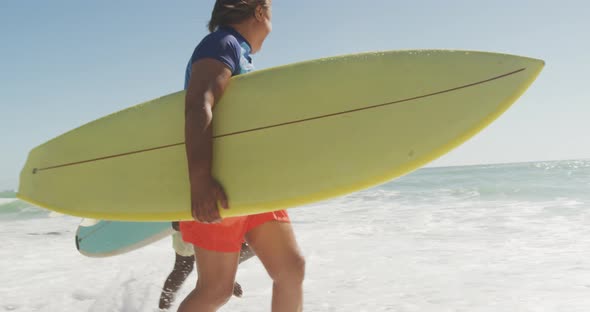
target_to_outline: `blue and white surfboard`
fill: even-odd
[[[138,249],[171,235],[174,231],[170,222],[132,222],[104,221],[85,219],[80,225],[77,230],[76,237],[76,246],[79,252],[84,255],[90,257],[107,257],[121,254]]]

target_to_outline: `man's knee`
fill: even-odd
[[[294,255],[279,268],[275,272],[271,272],[271,277],[274,282],[280,283],[299,284],[303,282],[305,273],[305,259],[302,255],[296,254],[298,255]]]
[[[203,287],[199,287],[199,284],[197,284],[197,292],[202,293],[203,297],[212,305],[220,307],[229,301],[233,293],[234,283],[213,283]]]

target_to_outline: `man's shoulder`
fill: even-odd
[[[227,31],[219,29],[205,36],[199,45],[199,46],[204,47],[211,47],[211,46],[215,47],[228,48],[228,47],[235,48],[239,48],[239,42],[237,38],[231,33]]]

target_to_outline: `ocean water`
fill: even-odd
[[[423,169],[384,185],[328,201],[290,210],[297,237],[307,260],[305,287],[305,311],[590,311],[590,160],[548,162]],[[77,253],[74,243],[75,230],[81,219],[48,212],[12,198],[14,193],[1,194],[0,203],[0,282],[0,311],[156,311],[161,286],[175,260],[170,239],[165,239],[139,250],[111,258],[91,259]],[[259,261],[253,259],[240,267],[237,278],[244,288],[244,298],[233,298],[221,311],[270,311],[271,283]],[[196,278],[194,272],[177,296],[181,299],[192,289]]]

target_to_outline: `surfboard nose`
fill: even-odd
[[[527,69],[529,71],[535,74],[535,79],[545,66],[545,61],[540,59],[533,58],[521,56],[515,56],[517,57],[521,60],[523,64]]]

